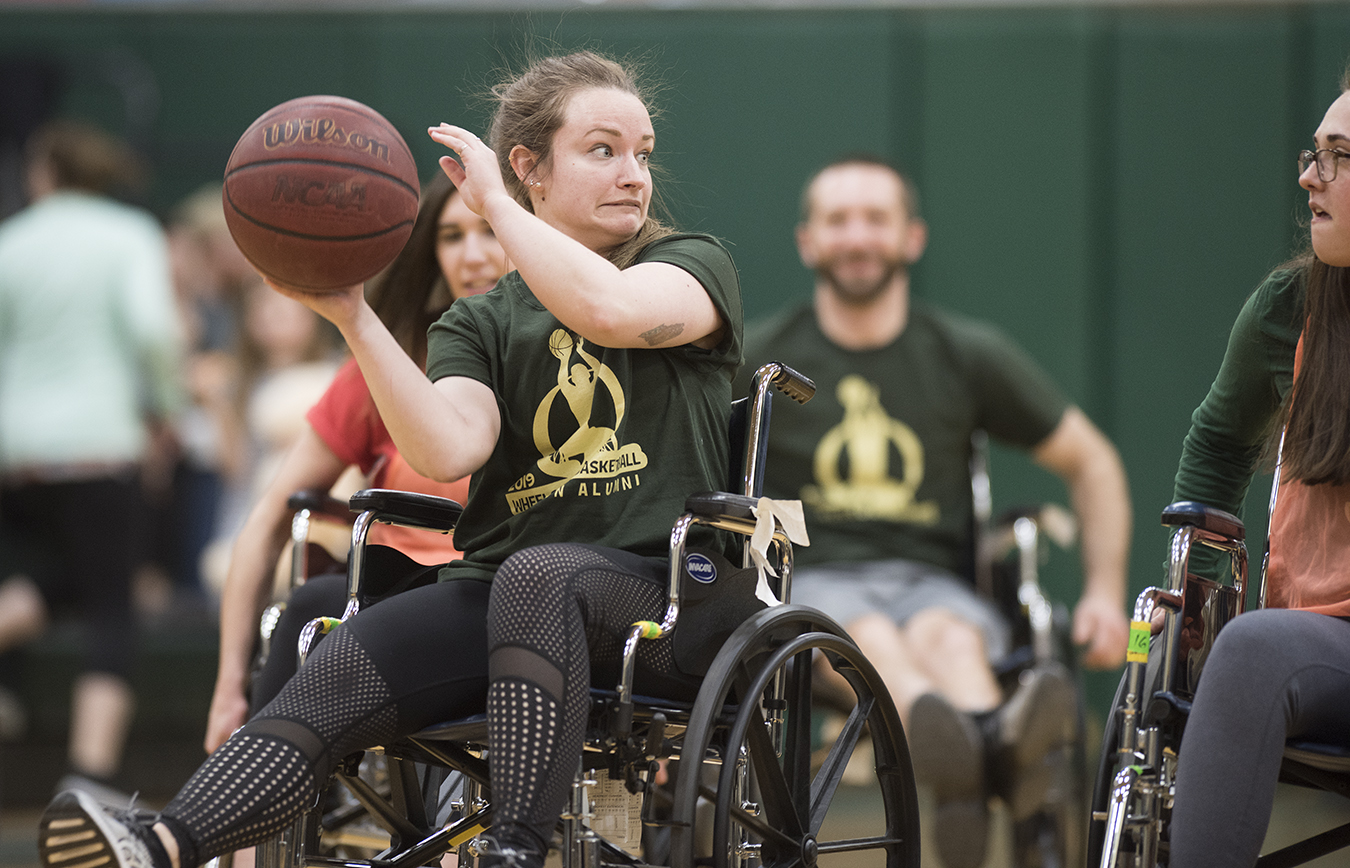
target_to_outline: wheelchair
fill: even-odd
[[[691,495],[671,534],[668,603],[662,622],[635,623],[625,645],[620,682],[611,689],[593,687],[584,754],[554,837],[564,868],[611,866],[799,866],[876,864],[894,868],[919,866],[918,818],[913,773],[898,714],[876,671],[841,627],[816,610],[790,604],[792,545],[782,523],[757,514],[773,389],[804,402],[815,390],[809,379],[773,362],[756,371],[752,396],[733,404],[731,492]],[[491,827],[493,811],[488,771],[486,714],[430,728],[345,759],[329,786],[340,783],[390,838],[387,848],[360,860],[325,854],[325,797],[321,796],[293,827],[256,849],[258,868],[397,868],[434,864],[476,865],[480,834]],[[702,605],[705,613],[733,609],[684,569],[687,534],[697,524],[747,539],[759,528],[769,531],[777,584],[767,589],[777,599],[738,624],[716,624],[713,642],[700,635],[689,652],[707,668],[701,688],[692,704],[638,695],[632,680],[637,643],[676,631],[682,609]],[[343,620],[361,609],[366,595],[363,567],[366,535],[376,521],[448,533],[460,517],[460,505],[433,496],[374,489],[356,493],[349,504],[356,517],[348,562],[349,596]],[[854,692],[842,731],[822,761],[812,762],[812,660],[822,656]],[[831,810],[846,766],[857,748],[870,748],[882,809],[872,827],[835,834],[831,829],[848,806]],[[307,625],[300,641],[302,655],[341,619],[319,619]],[[370,754],[383,756],[385,780],[376,786],[361,771]],[[672,767],[667,782],[657,783],[662,763]]]
[[[1067,548],[1076,532],[1073,518],[1055,505],[1014,508],[994,518],[986,432],[977,431],[972,438],[971,474],[975,525],[974,577],[977,591],[995,604],[1011,626],[1010,653],[994,664],[994,671],[1006,697],[1016,690],[1021,675],[1038,664],[1055,661],[1073,673],[1076,658],[1071,636],[1071,613],[1064,603],[1050,600],[1040,582],[1040,571],[1050,543]],[[1081,692],[1071,741],[1045,759],[1051,767],[1051,782],[1042,806],[1029,817],[1011,824],[1011,864],[1017,868],[1053,868],[1083,864],[1087,772],[1085,716]]]
[[[1150,868],[1169,865],[1169,827],[1181,741],[1199,677],[1219,631],[1246,608],[1248,566],[1244,524],[1236,516],[1198,503],[1182,500],[1163,509],[1162,525],[1171,528],[1166,587],[1149,587],[1139,595],[1134,608],[1127,668],[1113,702],[1091,800],[1088,864],[1105,868]],[[1350,797],[1350,746],[1289,741],[1280,768],[1280,781],[1326,790]],[[1260,857],[1257,865],[1267,868],[1300,865],[1350,845],[1349,823]],[[1189,573],[1188,564],[1197,544],[1228,556],[1232,581],[1220,582]],[[1161,630],[1151,632],[1160,612]],[[1264,565],[1260,601],[1265,600]]]

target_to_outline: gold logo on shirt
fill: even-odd
[[[647,457],[639,444],[620,445],[616,432],[626,412],[626,397],[613,371],[584,349],[583,342],[563,329],[554,329],[548,340],[549,351],[558,361],[557,384],[542,399],[533,418],[532,435],[541,457],[536,463],[537,472],[527,472],[505,494],[513,514],[523,511],[548,496],[563,496],[565,484],[573,480],[581,481],[574,493],[580,496],[604,496],[640,486],[638,471],[648,465]],[[602,388],[609,401],[596,402],[597,390]],[[554,412],[560,401],[566,413]],[[557,420],[559,414],[566,420],[560,427]]]
[[[816,483],[804,486],[801,492],[803,502],[831,518],[881,519],[927,525],[937,524],[940,506],[934,501],[919,502],[914,499],[924,474],[924,448],[915,432],[901,421],[891,418],[880,403],[878,388],[860,376],[850,375],[840,381],[835,394],[844,411],[843,420],[827,432],[815,448],[813,472]],[[902,465],[899,479],[891,475],[890,459],[892,446],[899,455]]]

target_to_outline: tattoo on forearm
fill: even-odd
[[[649,346],[654,346],[665,342],[681,334],[685,328],[683,323],[660,325],[638,335],[647,342]]]

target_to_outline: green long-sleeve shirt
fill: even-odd
[[[1193,414],[1175,480],[1174,500],[1193,500],[1238,514],[1279,410],[1292,385],[1295,350],[1302,329],[1305,285],[1303,271],[1281,269],[1271,274],[1246,302],[1233,326],[1222,365],[1205,399]]]

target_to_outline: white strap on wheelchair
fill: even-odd
[[[750,552],[758,571],[756,596],[770,606],[782,604],[767,584],[766,573],[778,577],[767,556],[768,546],[772,541],[775,530],[780,527],[789,540],[795,545],[809,545],[809,539],[804,518],[802,504],[800,500],[776,500],[761,496],[753,509],[756,519],[756,526],[750,538]]]

